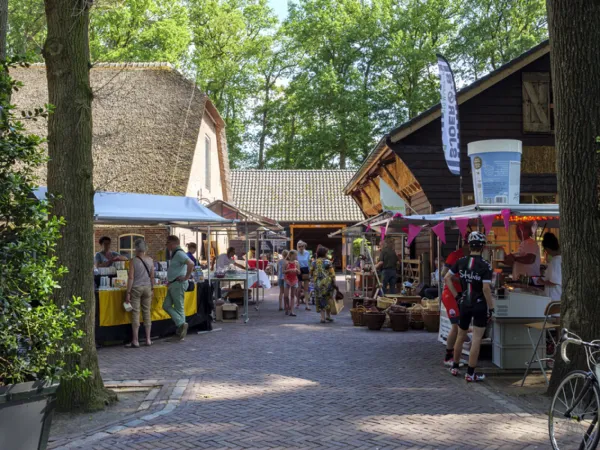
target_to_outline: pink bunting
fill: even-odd
[[[407,245],[411,245],[412,241],[416,238],[422,229],[422,226],[420,226],[409,224],[408,226],[408,230]]]
[[[380,228],[381,236],[381,241],[383,242],[385,238],[386,232],[386,228],[385,226],[381,226]]]
[[[509,226],[510,216],[511,213],[509,209],[503,209],[501,212],[504,222],[504,225],[507,232],[509,230]]]
[[[469,222],[469,218],[456,218],[455,221],[459,229],[461,236],[465,237],[467,230],[467,229]]]
[[[366,229],[367,232],[372,230],[371,225],[369,224],[367,224]]]
[[[495,218],[495,217],[494,213],[490,215],[482,215],[481,218],[486,234],[490,232],[491,231],[493,222]]]
[[[446,244],[445,223],[443,221],[438,224],[432,227],[431,226],[431,230],[438,236],[442,243]]]
[[[398,212],[393,215],[393,219],[399,218],[403,217],[401,213]]]

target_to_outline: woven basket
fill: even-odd
[[[369,330],[377,331],[381,329],[385,321],[386,314],[382,312],[374,313],[376,312],[366,312],[363,316],[365,323]]]
[[[396,300],[394,299],[389,298],[385,297],[378,297],[377,300],[377,308],[382,309],[386,309],[390,307],[391,306],[396,304]]]
[[[410,326],[412,329],[417,330],[423,330],[424,328],[424,322],[422,321],[416,321],[411,319]]]
[[[363,316],[366,310],[362,305],[358,306],[358,307],[350,309],[352,319],[354,326],[364,326],[363,320]]]
[[[437,311],[424,311],[423,316],[423,320],[425,329],[429,332],[438,332],[440,324],[440,313]]]
[[[391,327],[393,331],[400,332],[409,330],[410,318],[410,314],[407,312],[402,313],[398,313],[390,312],[389,315],[391,323]]]

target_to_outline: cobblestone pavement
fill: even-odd
[[[405,449],[549,449],[545,414],[525,409],[482,385],[466,385],[464,380],[451,377],[440,365],[442,349],[434,334],[418,331],[395,333],[390,330],[375,332],[353,327],[347,307],[333,324],[320,325],[316,312],[299,311],[297,318],[287,317],[277,311],[276,301],[268,300],[258,313],[253,311],[249,324],[215,324],[223,331],[190,336],[183,343],[157,342],[153,347],[127,351],[121,348],[102,349],[99,353],[104,380],[158,380],[174,388],[159,402],[125,423],[109,424],[103,429],[90,431],[77,440],[54,442],[51,448],[119,449]]]

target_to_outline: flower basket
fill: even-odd
[[[365,325],[363,321],[363,316],[366,311],[365,307],[361,305],[357,307],[350,309],[352,319],[354,326],[363,326]]]
[[[391,327],[393,331],[399,332],[408,331],[410,322],[410,314],[407,312],[390,312],[389,315],[391,323]]]
[[[440,324],[440,315],[439,311],[431,311],[425,310],[423,313],[423,320],[425,329],[429,332],[438,332]]]
[[[368,329],[374,331],[381,330],[386,318],[386,314],[382,312],[366,312],[363,316],[366,325]]]

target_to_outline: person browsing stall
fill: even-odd
[[[299,279],[300,281],[300,291],[298,295],[301,303],[306,303],[305,311],[311,311],[306,298],[306,294],[308,291],[309,284],[310,260],[310,254],[307,250],[307,243],[301,240],[297,244],[297,260],[299,265],[300,273]]]
[[[532,225],[529,223],[522,223],[517,229],[517,234],[521,242],[517,253],[506,255],[504,263],[513,267],[513,280],[517,280],[521,276],[540,276],[540,250],[538,245],[533,237]]]
[[[560,301],[562,294],[562,260],[559,242],[557,238],[553,233],[548,232],[543,235],[542,246],[551,259],[541,283],[545,286],[545,294],[553,301]]]
[[[460,304],[459,330],[454,349],[454,358],[451,372],[452,376],[459,376],[460,355],[472,320],[473,322],[473,329],[467,374],[464,375],[467,382],[476,382],[485,380],[485,375],[475,372],[482,340],[487,324],[494,312],[494,305],[491,288],[492,270],[491,265],[481,257],[487,239],[483,233],[473,232],[467,237],[470,249],[470,256],[461,258],[446,274],[445,281],[450,291]],[[462,288],[460,297],[451,280],[454,275],[459,277]]]
[[[152,345],[151,336],[151,308],[155,276],[154,261],[150,257],[146,255],[147,247],[145,240],[140,239],[135,241],[135,255],[129,267],[126,300],[132,307],[131,315],[132,323],[132,342],[125,347],[130,348],[139,348],[139,342],[138,335],[140,323],[140,307],[143,314],[143,320],[145,331],[146,343],[147,347]]]
[[[383,245],[376,268],[382,272],[382,287],[385,294],[396,294],[397,272],[397,265],[399,261],[398,257],[395,251],[395,244],[393,239],[389,238],[384,240]]]
[[[196,267],[198,264],[197,260],[194,256],[197,250],[197,246],[196,243],[191,242],[187,244],[187,246],[188,252],[186,253],[188,257],[194,264]]]
[[[239,268],[244,269],[246,268],[235,261],[235,247],[229,247],[226,253],[219,255],[216,260],[212,262],[212,266],[211,270],[214,270],[216,264],[216,271],[227,269],[230,265],[234,265]]]
[[[104,236],[100,238],[99,243],[102,247],[102,251],[97,252],[95,256],[95,265],[97,268],[104,267],[108,267],[112,266],[115,261],[125,261],[128,259],[124,256],[116,252],[111,251],[111,238]]]
[[[177,329],[176,333],[180,340],[184,340],[187,333],[188,325],[185,320],[184,301],[184,296],[187,289],[190,277],[194,269],[194,264],[180,246],[180,241],[178,237],[172,235],[167,237],[167,248],[171,254],[167,274],[168,282],[169,282],[166,296],[163,304],[163,308],[175,323]]]

